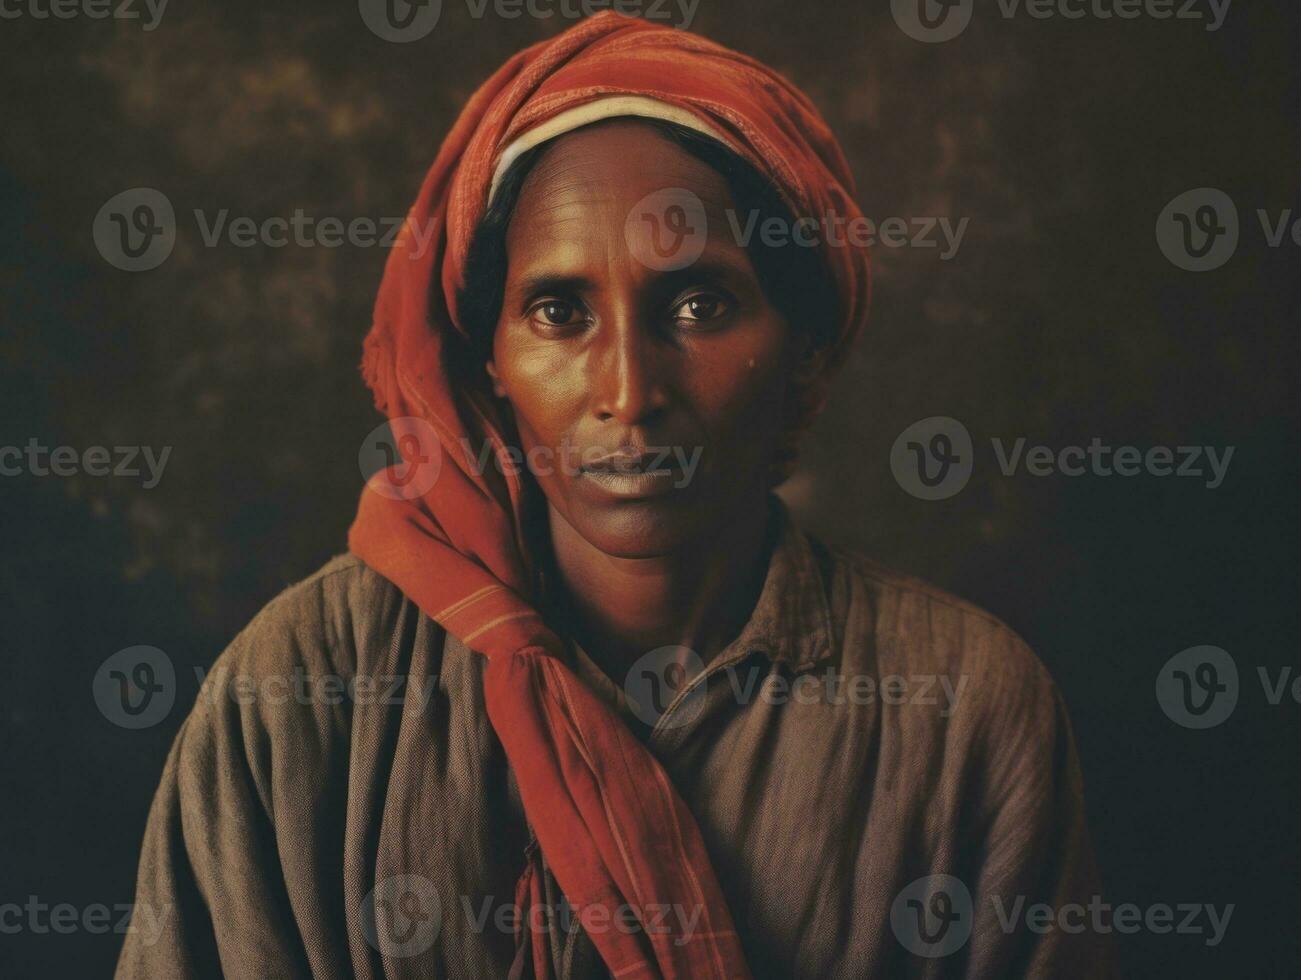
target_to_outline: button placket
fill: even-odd
[[[717,658],[679,690],[677,694],[657,720],[646,739],[660,749],[668,749],[667,739],[663,737],[666,731],[677,731],[675,727],[666,726],[666,721],[674,713],[697,686],[707,683],[709,679],[724,671],[734,667],[752,656],[765,654],[767,652],[758,646],[739,650],[725,657]]]

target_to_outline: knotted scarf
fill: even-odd
[[[622,979],[732,980],[750,975],[739,938],[696,822],[655,758],[565,663],[562,642],[537,612],[537,563],[524,532],[527,483],[513,465],[488,473],[473,448],[489,445],[500,462],[514,432],[508,411],[448,369],[446,351],[465,336],[455,308],[470,239],[489,201],[495,177],[523,143],[562,129],[581,107],[608,106],[610,114],[646,114],[650,105],[719,139],[769,177],[795,215],[858,217],[850,171],[830,131],[806,97],[771,68],[695,35],[606,11],[515,55],[472,96],[440,149],[385,268],[363,357],[363,375],[389,421],[404,460],[370,479],[348,538],[351,550],[488,663],[484,673],[486,711],[515,775],[525,812],[547,863],[582,922],[585,909],[604,907],[606,922],[614,922],[615,910],[680,909],[701,915],[688,935],[653,928],[588,930],[611,974]],[[849,243],[823,241],[820,247],[838,291],[842,316],[825,365],[837,365],[866,316],[867,252]],[[539,979],[552,976],[546,942],[533,942],[532,969]],[[516,891],[525,903],[539,899],[536,874],[528,868]]]

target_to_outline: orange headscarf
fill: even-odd
[[[470,447],[489,444],[503,461],[511,426],[490,399],[447,373],[443,350],[463,333],[454,308],[471,236],[484,210],[505,149],[567,111],[619,96],[652,100],[717,135],[770,179],[797,216],[859,218],[847,163],[828,128],[809,101],[786,80],[756,61],[690,34],[606,11],[514,56],[473,95],[437,155],[384,271],[362,367],[379,409],[390,418],[406,462],[371,479],[349,535],[349,548],[467,646],[488,658],[485,680],[486,711],[515,773],[526,814],[558,883],[581,917],[589,906],[701,910],[697,928],[687,936],[610,929],[591,932],[592,940],[615,977],[731,980],[750,975],[730,914],[695,821],[654,757],[570,670],[559,656],[564,648],[533,606],[535,558],[526,547],[523,520],[526,483],[508,463],[504,481],[489,481]],[[820,245],[839,295],[842,317],[825,363],[837,365],[865,319],[868,287],[867,252],[842,241]],[[518,887],[525,904],[542,900],[540,884],[530,865]],[[533,971],[539,979],[552,974],[545,943],[533,942]],[[412,467],[436,464],[436,477],[428,487],[409,480]],[[404,479],[411,493],[393,493]]]

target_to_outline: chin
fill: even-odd
[[[699,544],[703,532],[708,532],[709,520],[702,518],[702,508],[688,506],[686,501],[676,502],[662,497],[643,500],[624,501],[600,507],[584,507],[570,513],[570,523],[578,533],[594,547],[609,556],[628,559],[657,557],[672,554]]]

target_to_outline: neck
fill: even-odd
[[[706,664],[740,632],[756,604],[766,573],[769,553],[767,500],[761,499],[747,512],[741,513],[709,539],[665,555],[646,558],[620,558],[599,551],[550,508],[551,541],[567,628],[593,661],[611,678],[621,678],[636,659],[651,650],[670,645],[690,648]]]

